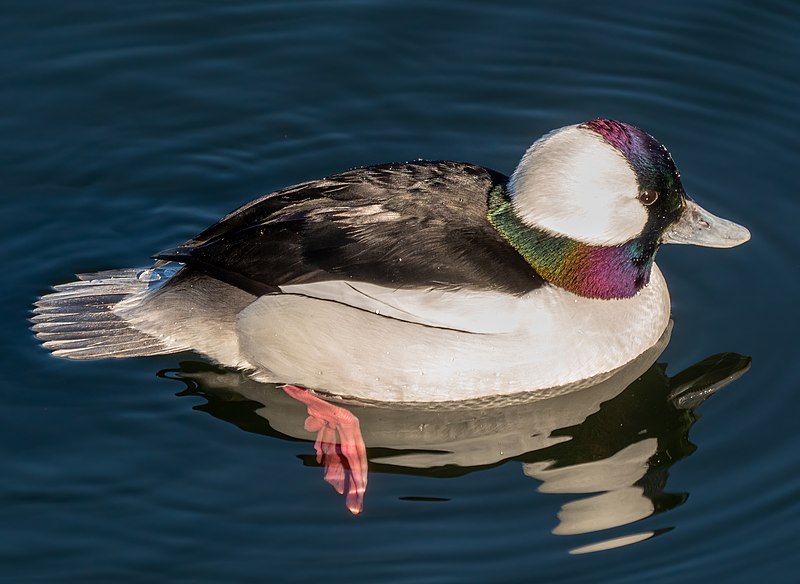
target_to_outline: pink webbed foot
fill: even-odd
[[[365,444],[361,435],[359,421],[350,411],[327,402],[315,396],[305,389],[294,385],[286,384],[281,387],[291,397],[307,405],[308,417],[305,422],[305,429],[310,432],[316,432],[317,436],[315,443],[316,459],[325,468],[325,479],[338,493],[346,495],[346,507],[355,515],[363,510],[363,499],[367,484],[368,468]]]

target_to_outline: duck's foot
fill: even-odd
[[[346,506],[355,515],[363,510],[363,499],[367,484],[368,466],[365,446],[360,430],[360,425],[356,416],[347,410],[329,403],[315,396],[305,389],[294,385],[286,384],[281,387],[291,397],[307,405],[308,417],[305,422],[305,429],[310,432],[316,432],[317,436],[315,443],[316,459],[325,468],[325,479],[338,493],[346,495]]]

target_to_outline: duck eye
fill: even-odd
[[[639,196],[639,200],[646,206],[652,205],[658,198],[659,194],[657,191],[650,190],[646,190],[641,192]]]

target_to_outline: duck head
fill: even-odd
[[[556,130],[542,137],[528,149],[502,192],[496,189],[489,197],[489,219],[508,242],[517,249],[540,275],[551,283],[582,296],[607,299],[632,297],[648,283],[655,254],[662,243],[677,243],[716,247],[732,247],[748,241],[750,234],[746,228],[711,214],[686,196],[678,171],[668,150],[648,134],[634,126],[613,120],[596,120]]]

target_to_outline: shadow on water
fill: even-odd
[[[666,489],[670,467],[697,450],[687,437],[698,416],[696,409],[702,402],[749,370],[751,358],[734,353],[721,353],[706,358],[675,375],[667,375],[666,364],[655,362],[663,348],[658,345],[605,381],[589,388],[545,399],[536,399],[495,407],[465,404],[448,407],[396,406],[352,404],[346,406],[359,420],[370,473],[398,473],[430,477],[452,477],[485,470],[510,462],[521,463],[523,473],[539,482],[539,492],[578,496],[560,505],[554,535],[574,535],[601,531],[625,525],[677,507],[687,500],[688,493],[670,493]],[[187,387],[178,396],[202,396],[208,402],[194,407],[249,432],[286,440],[314,441],[318,436],[308,429],[306,407],[273,385],[254,382],[243,375],[196,361],[183,361],[178,369],[162,370],[158,376],[182,381]],[[636,543],[672,529],[664,528],[615,537],[572,549],[573,554],[598,551]],[[302,454],[298,456],[306,466],[325,466],[325,478],[331,485],[329,462],[321,454],[317,438],[317,455]],[[345,465],[337,471],[350,472],[347,457],[338,452]]]

